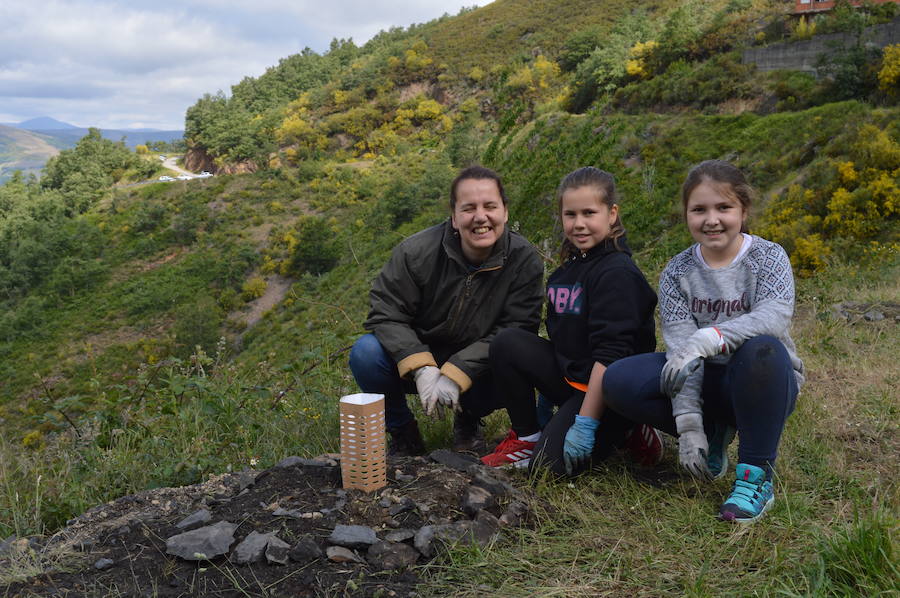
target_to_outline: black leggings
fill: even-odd
[[[550,341],[518,328],[509,328],[499,331],[490,345],[490,362],[500,401],[507,409],[513,429],[519,437],[531,435],[539,431],[535,409],[535,389],[560,408],[544,429],[531,463],[531,468],[547,468],[558,474],[564,474],[563,447],[565,436],[580,410],[585,394],[571,387],[565,380],[556,360],[554,348]],[[594,445],[593,458],[598,461],[609,455],[613,448],[623,444],[625,435],[634,424],[607,408],[601,419]]]

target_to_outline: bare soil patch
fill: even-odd
[[[461,456],[458,464],[443,465],[424,457],[388,459],[388,486],[373,493],[342,489],[339,466],[334,461],[312,465],[310,460],[294,459],[294,465],[281,464],[268,470],[221,475],[196,486],[145,491],[95,508],[69,522],[69,526],[44,542],[39,539],[21,539],[0,561],[0,566],[8,565],[18,550],[54,551],[56,563],[68,562],[67,571],[48,571],[8,585],[6,595],[28,597],[137,596],[169,597],[198,596],[242,597],[251,596],[419,596],[415,589],[420,580],[417,567],[433,557],[412,548],[413,537],[397,541],[393,533],[461,522],[473,524],[473,516],[460,500],[481,476],[509,490],[495,491],[498,500],[478,512],[478,518],[506,517],[512,504],[524,510],[523,493],[511,486],[503,472],[488,469]],[[291,558],[286,564],[272,564],[266,560],[237,565],[236,546],[254,532],[273,534],[291,546],[311,543],[325,551],[332,542],[332,533],[337,525],[359,525],[371,528],[383,544],[400,545],[413,556],[412,564],[384,569],[362,546],[351,549],[360,562],[338,562],[323,554],[316,558]],[[191,561],[167,554],[167,539],[185,531],[175,525],[202,508],[210,513],[209,523],[226,522],[237,525],[230,554],[207,560]],[[439,555],[445,543],[434,544]]]

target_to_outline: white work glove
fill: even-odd
[[[427,416],[432,416],[439,415],[436,411],[438,404],[438,396],[436,392],[437,384],[442,375],[439,369],[434,366],[424,366],[415,370],[413,374],[423,410]]]
[[[442,373],[435,386],[435,392],[438,398],[440,404],[451,409],[455,412],[461,412],[461,407],[459,401],[460,386],[457,383]]]
[[[697,479],[707,481],[714,479],[708,468],[708,441],[704,431],[702,415],[698,413],[686,413],[676,417],[676,426],[679,437],[679,459],[681,466]]]
[[[671,397],[677,395],[688,376],[700,366],[700,360],[718,355],[725,352],[727,348],[723,337],[719,331],[713,327],[700,328],[690,336],[678,349],[671,353],[661,372],[660,388],[663,393]]]

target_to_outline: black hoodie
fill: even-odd
[[[617,241],[621,250],[617,250],[612,240],[608,239],[584,253],[573,256],[550,275],[547,285],[548,305],[546,327],[555,349],[557,362],[567,378],[574,382],[587,384],[595,361],[607,366],[617,360],[631,355],[654,351],[656,343],[654,317],[657,296],[631,258],[624,236]]]

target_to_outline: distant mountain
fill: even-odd
[[[171,142],[182,138],[184,133],[182,130],[170,130],[166,131],[125,129],[121,130],[107,129],[101,129],[101,133],[104,138],[116,141],[125,140],[125,145],[133,150],[136,145],[145,144],[155,141]],[[49,143],[60,149],[67,149],[72,147],[89,132],[87,128],[74,128],[76,129],[55,130],[51,129],[41,130],[32,130],[32,132],[38,133],[47,137]]]
[[[74,147],[80,139],[87,135],[88,129],[73,126],[48,117],[40,117],[12,125],[0,125],[0,185],[9,178],[15,170],[21,170],[26,174],[38,174],[49,159],[60,151]],[[115,141],[125,140],[126,146],[133,150],[138,145],[158,141],[172,142],[181,139],[184,133],[180,130],[166,131],[144,129],[140,130],[110,130],[101,130],[102,137]],[[39,126],[48,128],[33,128]]]
[[[78,140],[87,134],[89,128],[81,127],[60,121],[48,116],[41,116],[18,123],[9,123],[3,126],[25,130],[45,136],[48,143],[60,150],[74,147]],[[101,133],[104,138],[116,141],[124,139],[127,146],[132,149],[137,145],[144,144],[155,141],[171,142],[183,138],[183,130],[162,130],[151,128],[128,129],[101,129]]]
[[[48,160],[59,153],[59,149],[49,142],[51,141],[43,135],[13,127],[0,125],[0,184],[9,178],[15,170],[21,170],[26,174],[38,174]]]
[[[12,125],[17,128],[31,130],[65,130],[80,129],[75,125],[59,121],[50,117],[43,116],[34,118]]]

